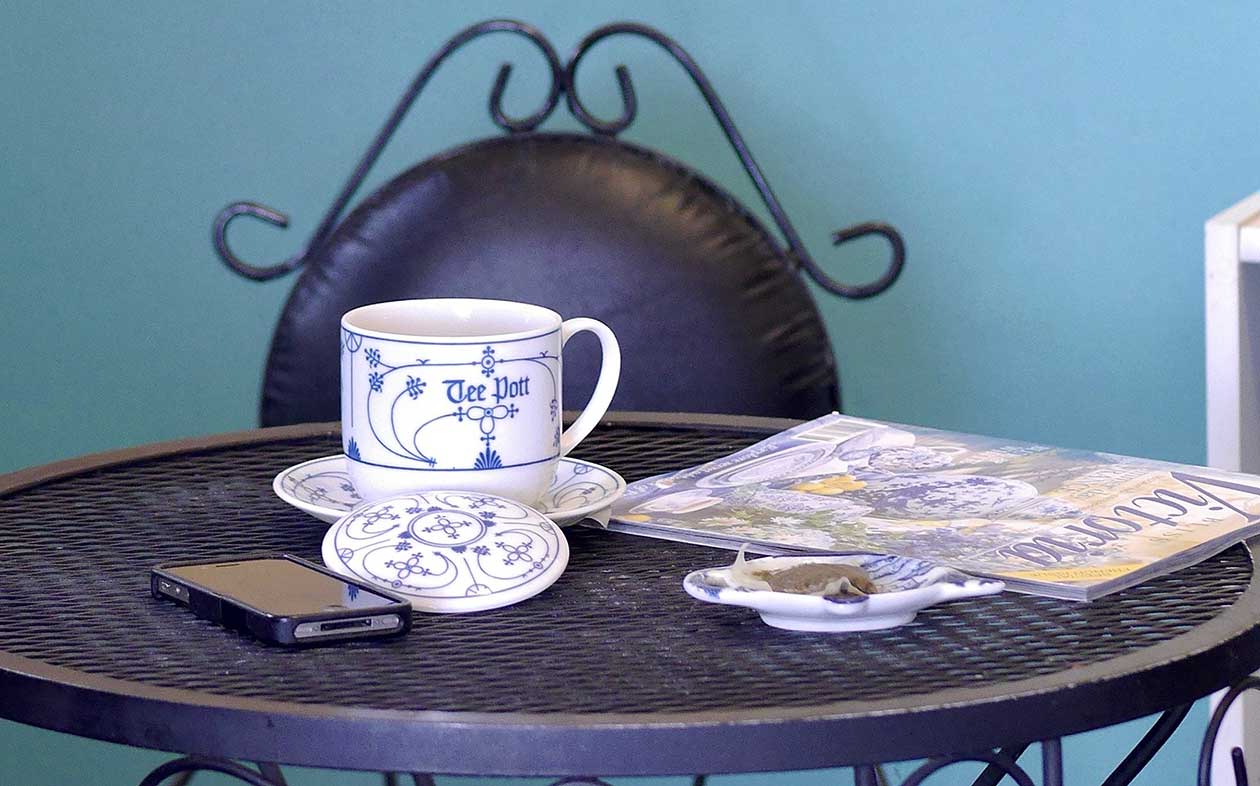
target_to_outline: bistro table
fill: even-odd
[[[289,465],[340,451],[337,424],[312,424],[165,443],[74,460],[0,476],[0,716],[41,727],[120,743],[191,754],[156,769],[143,783],[198,767],[229,771],[253,783],[282,783],[277,763],[405,773],[575,776],[719,773],[853,766],[859,784],[876,783],[875,763],[928,757],[907,784],[961,758],[990,763],[980,780],[992,783],[1004,772],[1031,783],[1014,759],[1030,744],[1042,745],[1045,782],[1061,783],[1060,737],[1158,712],[1164,713],[1106,783],[1127,783],[1171,733],[1194,700],[1231,684],[1247,687],[1246,675],[1260,666],[1260,592],[1250,548],[1238,545],[1198,565],[1085,605],[1009,593],[928,608],[911,624],[891,630],[842,635],[794,633],[766,627],[751,610],[702,604],[683,593],[680,580],[691,569],[729,563],[730,552],[582,527],[568,528],[572,558],[562,578],[544,593],[519,605],[471,615],[418,615],[407,637],[305,649],[275,648],[217,627],[149,594],[148,570],[154,563],[282,550],[318,561],[325,524],[285,504],[271,492],[272,476]],[[711,416],[625,414],[608,418],[573,454],[612,467],[631,481],[729,454],[792,424],[788,421]]]

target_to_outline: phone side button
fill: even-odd
[[[188,592],[186,588],[181,585],[176,584],[165,579],[159,578],[158,585],[161,593],[185,602],[189,600]]]
[[[394,614],[388,614],[372,618],[372,628],[376,629],[389,630],[398,628],[401,623],[399,616]]]

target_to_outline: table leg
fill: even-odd
[[[279,786],[288,786],[281,770],[277,764],[268,762],[258,762],[257,765],[261,774],[268,779]]]
[[[1134,748],[1103,782],[1103,786],[1127,786],[1140,771],[1144,768],[1177,728],[1188,713],[1192,705],[1186,704],[1169,710],[1163,713]]]
[[[974,781],[972,786],[996,786],[1006,774],[1000,766],[993,764],[989,764]],[[1001,748],[999,753],[1010,758],[1014,762],[1020,757],[1029,746],[1026,744],[1018,747]]]
[[[1031,776],[1016,762],[1029,745],[1023,745],[967,755],[933,757],[913,771],[899,786],[917,786],[937,771],[952,764],[964,761],[984,762],[988,765],[975,780],[973,786],[994,786],[1008,774],[1020,786],[1033,786]],[[1193,705],[1187,704],[1170,709],[1162,714],[1134,748],[1105,780],[1102,786],[1128,786],[1136,775],[1145,767],[1183,721]],[[1210,772],[1212,747],[1222,719],[1229,706],[1247,689],[1260,689],[1260,678],[1249,677],[1225,695],[1210,722],[1201,757],[1199,786],[1210,786],[1205,774]],[[1042,786],[1063,786],[1063,764],[1061,739],[1042,740]],[[863,765],[854,768],[856,786],[877,786],[875,766]],[[1234,749],[1233,758],[1236,786],[1248,786],[1240,749]]]
[[[1056,738],[1041,741],[1043,765],[1043,786],[1063,786],[1063,765],[1061,740]]]
[[[410,777],[414,786],[435,786],[434,776],[423,773],[410,773]],[[398,774],[393,772],[383,773],[384,781],[384,786],[399,786]]]

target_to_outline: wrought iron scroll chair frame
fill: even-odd
[[[862,284],[842,283],[826,273],[810,254],[720,98],[697,63],[675,40],[650,27],[635,23],[614,23],[597,28],[581,40],[566,64],[562,64],[554,46],[537,28],[519,21],[498,19],[475,24],[454,35],[429,59],[409,85],[339,191],[309,239],[296,254],[277,264],[259,267],[243,260],[228,246],[227,227],[240,215],[250,216],[280,228],[287,228],[290,218],[284,213],[254,201],[238,201],[221,210],[213,223],[212,240],[217,253],[229,268],[245,278],[264,282],[298,270],[333,233],[348,206],[407,113],[441,65],[456,51],[478,38],[500,32],[516,34],[530,41],[541,53],[549,70],[550,82],[547,95],[539,109],[526,117],[512,117],[501,105],[514,66],[502,63],[489,95],[489,114],[496,125],[510,135],[531,133],[552,115],[563,94],[570,112],[592,133],[613,138],[632,125],[638,110],[637,98],[628,68],[618,65],[614,71],[622,100],[622,114],[613,120],[599,119],[586,108],[576,90],[576,76],[579,63],[595,45],[607,38],[624,35],[646,38],[665,50],[687,73],[703,97],[787,244],[779,250],[797,271],[803,268],[813,281],[828,292],[849,299],[865,299],[882,293],[894,284],[904,267],[905,243],[897,229],[883,222],[865,222],[832,232],[834,247],[862,237],[881,236],[891,245],[891,258],[880,277]],[[272,763],[259,763],[257,771],[233,761],[191,756],[171,761],[153,770],[142,782],[142,786],[154,786],[175,775],[184,784],[195,771],[213,770],[247,783],[284,786],[283,773]],[[608,786],[597,778],[569,779],[557,783]],[[411,774],[417,786],[432,785],[431,775]],[[882,783],[882,774],[875,768],[864,768],[861,772]],[[386,784],[397,783],[395,774],[386,773]],[[696,776],[694,786],[703,786],[706,776]]]
[[[628,68],[619,64],[614,71],[622,99],[622,113],[615,119],[603,120],[590,113],[577,93],[576,76],[579,63],[595,45],[607,38],[623,35],[645,38],[666,51],[685,70],[702,95],[764,203],[787,245],[780,250],[796,270],[803,269],[823,290],[848,299],[868,298],[886,291],[899,277],[905,261],[905,243],[896,229],[883,222],[864,222],[831,233],[835,247],[865,236],[883,236],[891,246],[891,257],[880,277],[861,284],[842,283],[826,273],[805,246],[720,98],[693,58],[674,40],[649,26],[625,22],[601,26],[582,39],[565,65],[549,40],[533,26],[514,20],[489,20],[468,27],[448,40],[427,62],[408,87],[342,187],[308,241],[293,256],[275,265],[257,266],[244,261],[232,251],[227,240],[227,228],[238,216],[247,215],[284,229],[290,223],[287,214],[253,201],[234,202],[220,211],[213,224],[212,237],[217,254],[230,269],[247,278],[263,282],[299,269],[332,234],[345,210],[413,103],[445,60],[461,47],[485,35],[501,32],[516,34],[530,41],[544,56],[551,78],[547,96],[538,110],[526,117],[511,117],[501,104],[514,66],[506,62],[500,67],[489,97],[489,112],[495,124],[510,135],[533,132],[553,113],[563,93],[571,113],[592,133],[613,137],[627,129],[637,116],[638,102]]]

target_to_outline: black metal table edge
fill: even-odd
[[[250,429],[162,441],[94,453],[17,470],[0,476],[0,498],[32,486],[92,469],[99,469],[153,458],[220,448],[289,439],[300,439],[322,435],[332,435],[340,433],[340,422],[332,421]],[[753,416],[735,416],[704,413],[669,413],[625,411],[605,414],[601,424],[626,425],[694,427],[698,426],[731,431],[764,431],[767,435],[798,425],[800,421],[784,418]],[[565,411],[564,422],[571,422],[577,413]]]
[[[492,775],[558,775],[597,772],[607,775],[656,775],[813,769],[911,758],[973,746],[977,727],[993,727],[991,742],[995,747],[1053,738],[1126,721],[1193,700],[1239,680],[1260,665],[1260,631],[1248,609],[1260,606],[1260,584],[1253,558],[1252,584],[1224,613],[1185,634],[1138,652],[1051,675],[1003,684],[1004,696],[979,688],[959,688],[882,702],[844,702],[806,707],[666,714],[591,714],[551,715],[389,711],[246,699],[151,686],[54,666],[0,651],[0,716],[53,730],[143,747],[321,767]],[[42,481],[94,468],[171,454],[241,444],[335,433],[337,424],[309,424],[158,444],[77,459],[0,477],[0,496]],[[625,425],[703,425],[706,416],[622,414],[608,421]],[[792,421],[722,418],[713,427],[778,430]],[[1125,683],[1126,704],[1113,702],[1117,683]],[[1053,710],[1073,706],[1071,722],[1064,722]],[[362,743],[345,747],[347,737]]]

